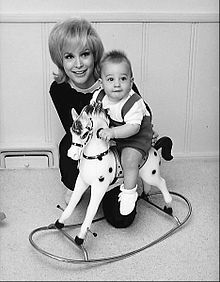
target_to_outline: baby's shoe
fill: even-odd
[[[134,210],[137,198],[138,198],[138,194],[136,190],[137,190],[137,185],[132,189],[124,189],[124,185],[123,183],[120,187],[121,192],[118,197],[119,197],[120,207],[120,211],[121,215],[127,215],[131,213]]]

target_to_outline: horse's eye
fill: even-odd
[[[72,130],[76,135],[80,135],[81,134],[81,130],[74,128],[72,128]]]
[[[84,133],[81,137],[81,139],[85,139],[89,133],[88,131]]]
[[[77,121],[73,122],[72,127],[73,132],[77,134],[78,135],[80,135],[82,131],[82,124],[80,120],[75,120]]]
[[[77,120],[72,124],[72,130],[75,134],[80,135],[82,131],[82,125],[81,121]]]

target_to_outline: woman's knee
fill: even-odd
[[[131,225],[133,222],[135,218],[136,214],[136,205],[133,211],[129,214],[125,216],[120,214],[120,204],[118,200],[118,196],[121,191],[120,190],[120,186],[119,186],[115,188],[106,193],[103,199],[102,204],[103,211],[106,221],[116,228],[125,228]]]
[[[77,161],[75,161],[71,159],[66,156],[62,155],[59,159],[59,168],[61,176],[61,180],[65,186],[71,190],[74,190],[76,180],[79,174],[78,165]]]

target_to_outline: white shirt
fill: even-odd
[[[137,124],[141,125],[142,120],[144,116],[150,116],[150,114],[146,108],[146,106],[142,98],[137,101],[134,104],[126,114],[124,117],[124,122],[126,123],[133,124]],[[105,95],[102,101],[103,107],[103,108],[108,110],[108,113],[111,118],[112,119],[116,121],[121,122],[123,121],[121,114],[121,110],[123,106],[126,102],[135,92],[131,90],[128,96],[115,103],[115,102],[110,101],[107,95]],[[95,101],[96,101],[98,95],[100,91],[101,90],[94,91],[93,98],[91,99],[91,103]]]

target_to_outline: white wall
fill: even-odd
[[[96,0],[90,1],[26,0],[0,0],[0,152],[18,150],[44,149],[52,150],[56,160],[55,164],[57,167],[57,145],[64,132],[50,99],[48,92],[52,77],[52,71],[56,69],[50,60],[47,43],[50,30],[57,20],[69,16],[84,16],[92,21],[103,40],[106,50],[113,48],[124,49],[132,61],[136,83],[153,110],[155,129],[162,135],[169,135],[174,143],[173,154],[177,157],[211,157],[219,155],[218,138],[218,103],[219,95],[218,72],[219,63],[218,56],[219,47],[218,38],[219,25],[218,20],[218,1],[210,0],[186,1],[168,0],[108,1]]]

